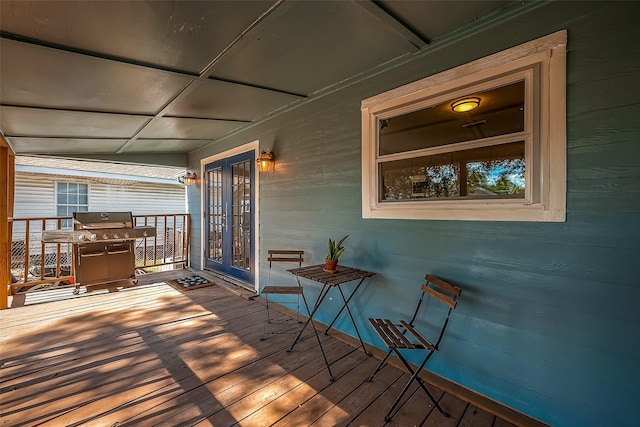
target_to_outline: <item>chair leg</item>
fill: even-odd
[[[380,362],[375,369],[371,375],[365,379],[365,381],[370,382],[372,381],[374,376],[382,369],[392,352],[391,348]]]
[[[266,337],[267,334],[269,334],[268,330],[268,326],[271,322],[269,304],[269,298],[268,294],[265,294],[265,302],[266,306],[265,313],[265,317],[263,325],[263,335]]]
[[[303,303],[306,310],[307,316],[309,316],[311,312],[311,311],[308,304],[306,299],[304,293],[302,293],[298,296],[300,297],[301,295]],[[301,320],[300,323],[303,323]]]
[[[423,389],[434,405],[446,418],[451,416],[441,408],[436,400],[428,390],[422,379],[417,376],[424,367],[426,363],[434,352],[429,353],[417,369],[414,371],[398,349],[392,349],[396,354],[403,364],[411,374],[411,377],[397,397],[384,417],[385,422],[389,422],[394,414],[394,410],[404,395],[408,390],[412,382],[416,380],[422,389]]]
[[[264,294],[265,302],[265,318],[263,331],[263,335],[266,337],[266,335],[282,334],[286,334],[288,333],[293,334],[297,332],[276,332],[277,329],[275,325],[286,322],[277,320],[271,316],[272,306],[275,303],[272,301],[270,302],[269,294]],[[296,294],[297,300],[296,299],[297,312],[296,319],[290,318],[285,321],[289,321],[296,320],[297,323],[303,323],[300,319],[300,296],[302,295],[304,301],[304,294]],[[293,301],[282,302],[283,305],[293,305]],[[305,302],[305,306],[307,306],[306,301]],[[271,326],[269,329],[269,324]],[[264,337],[260,339],[265,339]]]

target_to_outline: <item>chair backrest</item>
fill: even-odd
[[[272,267],[274,263],[297,263],[299,268],[301,267],[304,260],[304,250],[289,250],[273,249],[269,249],[267,259],[269,263],[269,270],[267,283],[268,287],[271,283],[271,275]],[[291,266],[287,266],[288,269]]]
[[[445,332],[451,313],[457,306],[457,299],[461,294],[461,289],[433,275],[427,274],[425,277],[426,283],[421,286],[421,295],[412,318],[409,324],[413,326],[422,305],[425,296],[431,297],[433,300],[443,304],[448,307],[446,315],[443,320],[438,338],[434,345],[437,348]]]
[[[300,267],[304,259],[304,250],[285,250],[269,249],[268,252],[268,257],[267,259],[270,264],[270,268],[273,262],[293,262],[298,263]]]

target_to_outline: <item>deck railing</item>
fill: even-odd
[[[74,245],[70,243],[42,243],[42,231],[69,228],[72,217],[41,217],[39,218],[11,218],[12,225],[11,270],[12,279],[11,293],[48,289],[53,287],[74,286],[74,260],[75,254]],[[134,225],[155,226],[157,236],[135,240],[136,269],[149,270],[167,268],[181,268],[187,265],[189,260],[190,218],[189,214],[156,214],[152,215],[134,215]]]

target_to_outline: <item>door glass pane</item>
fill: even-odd
[[[232,221],[233,253],[232,266],[247,270],[250,268],[250,244],[249,240],[251,211],[250,184],[250,160],[232,165]]]
[[[524,121],[525,81],[519,81],[511,84],[447,101],[421,110],[379,121],[379,156],[410,151],[520,132],[524,130]],[[452,108],[453,103],[465,98],[475,98],[479,103],[477,107],[465,112],[455,112]]]
[[[381,191],[379,201],[446,199],[461,198],[472,199],[525,198],[525,172],[524,141],[427,156],[380,163]]]
[[[221,262],[223,253],[223,236],[224,220],[222,194],[222,168],[215,168],[208,172],[208,198],[209,204],[208,208],[209,216],[208,220],[209,238],[208,258]]]

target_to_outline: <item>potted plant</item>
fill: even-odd
[[[337,269],[338,260],[341,255],[346,248],[342,245],[349,235],[343,236],[343,238],[336,242],[335,240],[329,239],[328,242],[328,253],[325,262],[325,267],[324,271],[328,273],[335,273]]]

